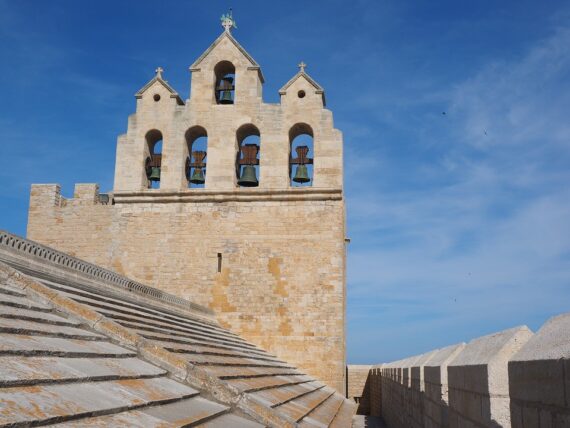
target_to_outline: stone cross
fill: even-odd
[[[305,71],[305,67],[307,66],[302,60],[302,62],[298,64],[298,66],[300,70],[300,72],[304,73]]]
[[[226,32],[230,32],[231,28],[236,28],[237,30],[237,26],[235,21],[233,18],[232,9],[230,8],[228,13],[221,16],[221,23]]]
[[[162,78],[162,72],[164,71],[162,67],[159,66],[155,71],[156,73],[156,77],[160,78],[161,80]]]

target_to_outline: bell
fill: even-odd
[[[204,184],[205,180],[204,173],[202,168],[195,168],[193,173],[190,179],[190,182],[194,184]]]
[[[152,166],[150,175],[148,176],[148,180],[157,182],[160,181],[160,167],[153,167]]]
[[[259,185],[256,175],[255,167],[251,165],[246,165],[243,169],[241,176],[238,181],[238,185],[245,187],[255,187]]]
[[[221,94],[219,102],[221,104],[233,104],[233,101],[232,92],[227,90],[223,90],[225,91],[221,91]]]
[[[233,88],[233,78],[231,77],[224,77],[220,82],[218,88],[218,90],[222,91],[225,90],[232,90]]]
[[[307,166],[305,165],[298,165],[296,171],[293,181],[297,183],[305,183],[310,182],[310,178],[308,174]]]

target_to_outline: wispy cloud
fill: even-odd
[[[376,325],[377,344],[390,339],[400,354],[377,347],[374,351],[388,359],[427,350],[431,347],[470,337],[449,337],[448,325],[468,325],[475,336],[510,324],[527,323],[536,328],[548,316],[569,309],[564,303],[570,300],[570,292],[566,288],[570,275],[570,169],[570,128],[567,113],[570,109],[570,30],[561,27],[551,37],[535,44],[517,61],[493,62],[469,79],[453,87],[449,92],[445,114],[423,131],[437,138],[437,155],[416,160],[414,186],[392,192],[384,187],[360,186],[351,188],[349,204],[351,234],[355,240],[372,237],[350,253],[349,296],[355,316],[348,320],[355,325]],[[360,182],[385,179],[395,169],[368,168],[364,161],[355,172]],[[362,346],[371,346],[356,328],[349,337],[349,354],[360,355]],[[445,132],[438,127],[442,120],[447,121]],[[391,325],[397,325],[398,334],[394,334]],[[423,340],[426,334],[431,337],[430,343]]]

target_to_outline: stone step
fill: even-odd
[[[72,358],[84,357],[89,358],[124,358],[136,356],[136,352],[120,347],[109,342],[101,341],[79,340],[53,337],[37,336],[31,336],[12,334],[2,334],[2,339],[0,342],[0,356],[7,355],[34,356],[58,356]]]
[[[356,404],[349,401],[345,400],[330,425],[330,428],[342,428],[351,427],[353,417],[356,412]]]
[[[332,395],[320,405],[311,411],[300,423],[300,427],[328,427],[336,415],[343,403],[345,399],[342,395],[336,393]]]
[[[19,297],[26,297],[25,291],[22,289],[18,287],[7,284],[3,283],[5,284],[0,284],[0,293]]]
[[[157,378],[80,383],[40,385],[0,389],[0,402],[6,403],[11,411],[0,413],[0,425],[17,424],[31,424],[35,425],[62,422],[80,417],[89,417],[120,412],[155,405],[165,404],[194,396],[199,393],[194,389],[164,377]]]
[[[53,313],[36,311],[31,309],[18,308],[0,305],[0,317],[5,318],[22,319],[24,320],[41,322],[46,324],[70,326],[79,326],[81,322],[71,319],[62,317]]]
[[[315,381],[313,382],[305,383],[298,385],[289,386],[280,388],[264,390],[251,393],[252,396],[259,399],[269,406],[274,407],[284,404],[294,399],[324,387],[324,384]]]
[[[302,375],[302,373],[296,369],[284,368],[253,367],[236,367],[214,366],[208,366],[207,369],[209,372],[222,379],[228,380],[235,379],[243,379],[259,377],[275,376]]]
[[[149,332],[167,334],[174,337],[193,338],[203,340],[208,340],[214,343],[225,344],[239,345],[246,350],[250,347],[245,346],[241,343],[217,338],[214,336],[208,336],[198,333],[173,331],[173,330],[166,327],[156,327],[143,322],[122,321],[118,320],[117,322],[122,325],[128,328],[133,329],[137,329]]]
[[[271,362],[242,357],[208,355],[189,353],[175,348],[165,347],[166,350],[176,353],[184,357],[188,361],[197,365],[238,366],[265,367],[277,367],[286,368],[290,367],[284,363],[275,362]]]
[[[229,357],[245,358],[274,363],[278,365],[283,365],[283,362],[274,358],[264,357],[257,354],[252,354],[245,351],[230,350],[210,347],[208,346],[192,344],[182,344],[159,340],[155,342],[166,348],[171,349],[175,352],[186,353],[193,353],[203,355],[230,356]]]
[[[6,294],[0,294],[0,305],[8,306],[18,308],[31,309],[36,311],[45,312],[51,312],[52,308],[44,304],[31,300],[26,297],[23,297]]]
[[[254,421],[248,420],[232,414],[226,414],[211,420],[195,426],[205,428],[257,428],[261,428],[264,426]]]
[[[198,317],[193,317],[190,313],[187,317],[145,305],[141,302],[135,301],[129,301],[124,298],[118,297],[113,297],[105,293],[105,291],[93,290],[89,291],[75,286],[71,286],[44,280],[42,283],[63,293],[71,294],[79,298],[93,299],[94,301],[114,305],[119,309],[128,313],[141,314],[163,320],[170,320],[181,323],[194,325],[214,331],[219,331],[228,334],[236,335],[220,327],[216,322]]]
[[[108,340],[105,336],[80,328],[60,325],[47,324],[42,321],[38,322],[21,319],[4,318],[0,317],[0,332],[2,333],[26,335],[56,337],[72,339],[89,340]]]
[[[58,426],[69,428],[74,427],[138,427],[142,428],[151,427],[182,427],[197,426],[208,421],[214,421],[226,415],[229,410],[228,407],[206,400],[200,397],[194,397],[170,403],[156,406],[149,406],[116,414],[82,419],[62,424],[58,424]],[[241,427],[241,425],[226,425],[227,428],[232,427]]]
[[[241,391],[246,392],[251,392],[260,391],[265,389],[276,388],[299,384],[314,381],[311,377],[303,375],[299,375],[297,376],[271,376],[240,379],[233,379],[227,380],[228,383],[236,387]]]
[[[299,421],[313,410],[322,404],[326,400],[334,394],[334,390],[326,387],[304,395],[277,407],[275,409],[296,421]]]
[[[77,358],[39,357],[4,356],[0,358],[0,387],[7,387],[54,383],[61,383],[80,382],[154,377],[166,375],[166,371],[136,358]]]
[[[249,348],[244,348],[240,346],[219,342],[215,342],[209,339],[184,337],[176,336],[166,333],[152,332],[131,328],[131,330],[136,332],[142,336],[149,339],[167,343],[175,343],[193,345],[199,345],[206,346],[217,349],[229,350],[233,350],[259,356],[275,358],[273,355],[260,351]]]

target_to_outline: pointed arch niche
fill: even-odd
[[[235,67],[231,62],[225,60],[220,62],[214,67],[215,81],[215,100],[217,104],[235,104],[235,80],[236,76]]]
[[[239,187],[257,187],[259,184],[260,170],[259,162],[260,156],[260,131],[254,124],[244,124],[236,131],[237,149],[236,165],[237,183]]]
[[[290,128],[289,133],[289,144],[290,148],[289,165],[289,173],[290,185],[293,187],[312,186],[314,177],[313,159],[314,155],[314,135],[312,127],[305,123],[297,123]]]
[[[207,159],[207,153],[208,137],[206,129],[200,126],[193,126],[186,131],[185,138],[188,155],[185,164],[185,174],[188,181],[188,188],[204,188],[205,186]]]
[[[161,167],[162,159],[163,137],[161,132],[155,129],[154,129],[147,132],[145,136],[146,147],[145,148],[145,172],[147,180],[147,187],[156,189],[160,188]]]

